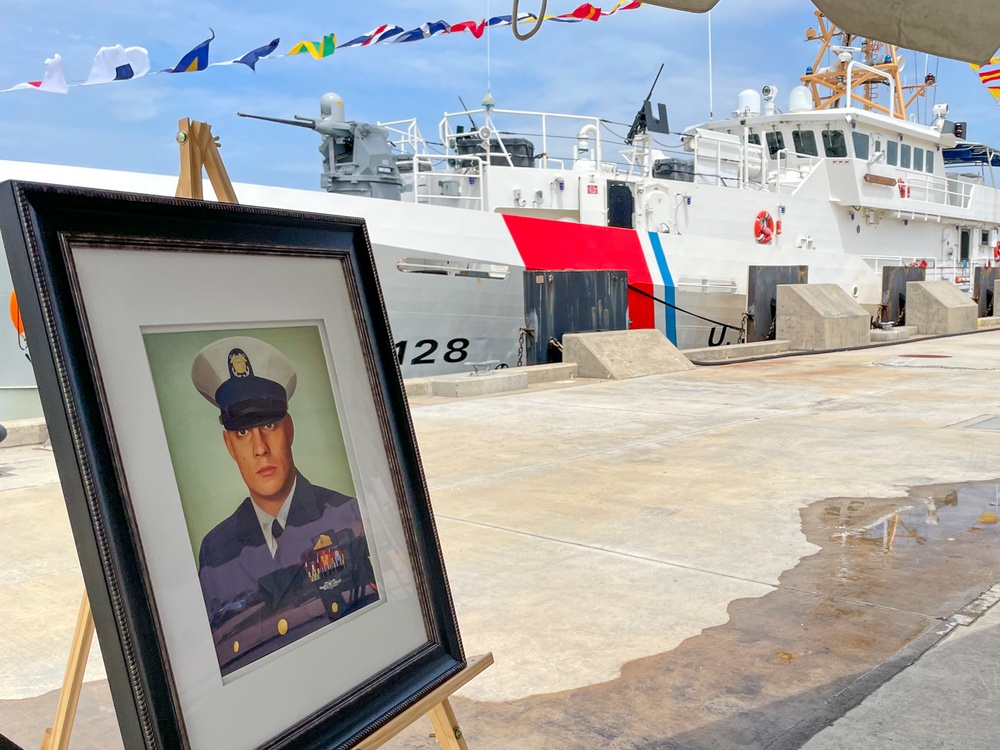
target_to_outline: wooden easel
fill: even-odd
[[[355,750],[375,750],[426,714],[430,720],[436,737],[443,750],[469,750],[449,701],[453,694],[494,662],[492,653],[470,658],[464,669],[359,744]],[[220,154],[218,138],[213,136],[209,124],[184,118],[178,121],[177,141],[180,148],[180,173],[175,196],[203,200],[203,170],[207,174],[219,201],[237,204],[238,200]],[[77,710],[95,627],[88,595],[85,590],[82,598],[63,684],[60,694],[53,726],[44,732],[40,750],[68,750],[71,733]]]

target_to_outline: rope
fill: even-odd
[[[657,297],[642,290],[629,283],[628,289],[657,302],[677,311],[712,324],[717,326],[721,326],[725,329],[730,329],[743,332],[743,329],[737,327],[731,324],[720,322],[694,313],[679,307]]]
[[[522,41],[526,41],[533,37],[541,28],[547,8],[547,0],[542,0],[541,8],[536,20],[535,25],[529,32],[522,34],[519,30],[519,4],[520,0],[514,0],[511,20],[513,33],[516,39]]]

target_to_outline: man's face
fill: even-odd
[[[230,454],[236,462],[242,477],[255,501],[281,502],[286,498],[294,483],[295,471],[291,449],[294,433],[291,417],[286,414],[282,419],[276,422],[248,429],[223,431],[224,440]]]

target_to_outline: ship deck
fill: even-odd
[[[966,607],[1000,581],[1000,330],[854,351],[698,368],[690,372],[618,382],[578,380],[476,399],[413,398],[411,408],[466,652],[493,652],[496,663],[452,700],[470,748],[762,748],[993,746],[1000,686],[1000,608]],[[0,448],[0,502],[6,511],[0,539],[0,732],[28,748],[37,746],[53,715],[82,586],[51,453],[38,447]],[[109,748],[120,742],[101,662],[95,655],[88,669],[73,748]],[[388,746],[420,750],[438,747],[420,722]]]

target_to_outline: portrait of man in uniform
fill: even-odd
[[[252,336],[226,336],[203,347],[193,359],[190,382],[212,408],[204,408],[204,419],[218,421],[218,443],[245,486],[245,496],[232,498],[231,513],[207,532],[201,541],[197,561],[200,584],[222,674],[227,675],[380,599],[358,499],[314,484],[297,469],[294,455],[295,423],[289,405],[296,390],[297,374],[292,362],[277,347]]]

